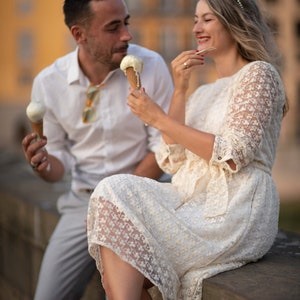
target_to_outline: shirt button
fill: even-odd
[[[223,158],[220,156],[219,155],[218,160],[221,160]]]

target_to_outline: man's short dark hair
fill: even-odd
[[[90,2],[94,1],[96,0],[65,0],[64,3],[63,8],[65,24],[70,28],[74,25],[77,24],[81,24],[85,22],[92,16],[92,12],[90,8]]]

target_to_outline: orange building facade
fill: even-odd
[[[50,64],[57,58],[74,49],[75,45],[63,21],[62,7],[63,0],[12,0],[0,2],[0,31],[2,44],[0,52],[0,105],[17,105],[24,106],[29,102],[32,81],[34,77],[41,69]],[[132,16],[130,28],[134,36],[134,42],[159,52],[169,64],[173,58],[182,51],[195,47],[192,32],[194,11],[196,0],[127,0],[128,5]],[[282,73],[291,108],[283,126],[283,136],[286,141],[300,141],[300,76],[299,67],[300,55],[299,51],[300,31],[300,0],[261,0],[277,32],[277,41],[283,55],[284,64]],[[200,83],[212,80],[215,76],[208,61],[207,66],[200,76],[196,73],[192,79],[191,92]]]

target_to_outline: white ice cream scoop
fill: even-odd
[[[42,138],[43,134],[43,118],[45,114],[46,110],[45,106],[42,103],[38,102],[29,102],[31,103],[27,106],[26,113],[28,118],[29,118],[33,132],[37,133],[38,137],[41,138]]]
[[[141,88],[141,86],[140,75],[143,69],[143,61],[139,58],[133,55],[128,55],[124,57],[122,61],[121,60],[120,68],[125,74],[130,84],[133,88]]]

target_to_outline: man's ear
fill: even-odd
[[[72,35],[75,40],[77,44],[79,44],[84,41],[86,40],[86,38],[85,29],[81,26],[77,25],[73,25],[70,30]]]

